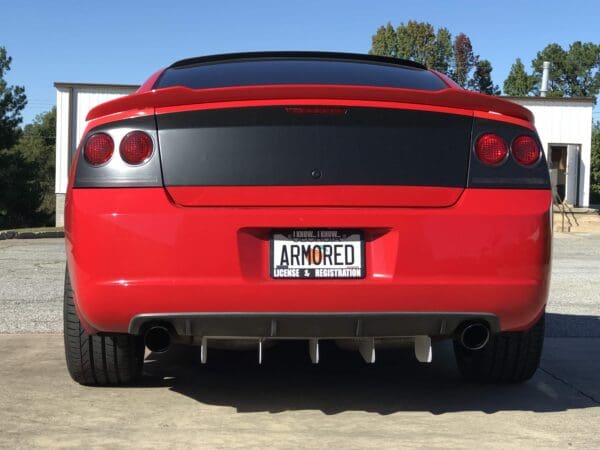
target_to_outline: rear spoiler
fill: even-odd
[[[208,103],[259,100],[291,100],[308,99],[355,100],[406,103],[496,113],[527,121],[533,125],[534,117],[531,111],[519,105],[493,96],[452,88],[435,91],[427,91],[384,87],[364,86],[316,85],[260,85],[202,89],[192,89],[185,87],[172,87],[137,93],[115,99],[96,106],[89,111],[86,120],[90,120],[116,113],[151,107],[156,108]]]

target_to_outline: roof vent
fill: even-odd
[[[548,86],[549,77],[550,63],[549,61],[544,61],[543,63],[543,67],[542,80],[540,92],[541,97],[545,97],[547,96]]]

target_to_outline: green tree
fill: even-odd
[[[385,26],[380,26],[372,37],[372,44],[369,53],[377,55],[394,57],[412,60],[420,63],[446,74],[450,74],[453,56],[452,38],[448,29],[442,27],[435,31],[433,26],[426,22],[410,21],[406,24],[402,23],[395,29],[390,22]]]
[[[37,170],[36,164],[27,160],[25,156],[14,148],[22,133],[19,126],[22,121],[21,112],[27,103],[24,88],[20,86],[9,86],[4,77],[10,69],[12,60],[8,55],[4,47],[0,47],[0,229],[9,227],[33,225],[39,220],[38,208],[42,199],[40,185],[36,178]]]
[[[594,204],[600,204],[600,121],[596,121],[593,126],[592,133],[591,163],[591,174],[590,185],[591,189],[590,198],[590,202]]]
[[[430,67],[432,66],[435,59],[435,49],[436,43],[434,27],[430,23],[413,21],[411,20],[405,26],[402,22],[396,31],[398,46],[398,52],[397,56],[404,59],[409,59]]]
[[[509,74],[504,82],[503,86],[504,94],[512,96],[526,96],[531,92],[536,82],[536,77],[527,73],[525,67],[520,58],[517,58],[511,67]]]
[[[454,40],[454,65],[452,73],[452,77],[458,84],[464,88],[468,87],[469,74],[476,65],[478,61],[479,57],[474,54],[470,38],[463,33],[459,33]]]
[[[566,59],[566,51],[558,44],[554,43],[546,46],[542,51],[538,52],[536,58],[531,62],[534,69],[534,74],[535,84],[532,91],[535,95],[539,95],[543,69],[543,62],[548,60],[551,64],[549,73],[548,88],[547,96],[552,97],[561,97],[565,95],[563,88],[564,84],[564,74],[565,70],[564,66]]]
[[[549,91],[547,95],[552,97],[573,96],[594,96],[600,91],[600,45],[590,42],[584,43],[577,41],[570,45],[568,50],[564,50],[559,44],[553,43],[548,45],[540,52],[532,62],[536,82],[533,93],[539,92],[544,61],[549,61],[551,65],[549,77]]]
[[[476,64],[472,79],[469,82],[469,89],[482,93],[490,95],[500,95],[500,90],[498,86],[493,84],[491,73],[493,69],[489,60],[479,60]]]
[[[442,27],[438,29],[436,34],[433,61],[430,67],[438,72],[446,74],[450,74],[450,71],[453,58],[453,53],[452,38],[451,34],[447,28]]]
[[[29,226],[36,226],[44,222],[44,217],[39,211],[39,207],[42,200],[41,187],[35,176],[37,170],[36,163],[28,162],[15,148],[0,150],[0,229]]]
[[[577,41],[570,45],[565,62],[565,78],[566,82],[565,91],[568,96],[579,97],[587,97],[596,95],[600,89],[600,44],[595,44],[590,42],[584,43]]]
[[[372,37],[372,44],[369,53],[372,54],[412,60],[451,77],[462,87],[495,95],[499,94],[499,89],[491,82],[491,75],[492,67],[490,61],[484,60],[478,65],[479,56],[475,55],[469,37],[462,33],[458,34],[453,41],[450,31],[446,27],[441,27],[436,30],[430,23],[411,20],[405,24],[401,23],[395,30],[389,21],[386,26],[380,26]]]
[[[23,86],[9,86],[4,78],[6,73],[10,70],[12,59],[7,53],[5,48],[0,45],[0,149],[7,149],[13,146],[20,136],[20,131],[19,126],[22,121],[21,113],[27,102]]]
[[[39,223],[49,225],[54,222],[55,206],[55,197],[54,193],[55,179],[56,107],[49,111],[39,115],[35,118],[33,123],[26,126],[21,137],[14,150],[20,154],[35,173],[35,179],[41,191],[41,203],[37,209],[37,219],[46,223]]]
[[[372,46],[369,52],[370,54],[393,57],[397,57],[398,48],[395,29],[390,22],[385,26],[380,26],[372,37]]]

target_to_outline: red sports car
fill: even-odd
[[[198,345],[203,363],[212,344],[249,344],[257,348],[260,359],[264,345],[287,338],[307,341],[307,357],[318,363],[320,340],[333,340],[358,350],[367,363],[374,362],[377,346],[394,342],[410,343],[419,361],[431,361],[431,340],[453,339],[458,368],[469,380],[509,382],[528,380],[540,365],[551,258],[551,191],[547,166],[530,111],[505,100],[463,90],[445,76],[413,62],[377,56],[312,52],[268,52],[207,56],[179,61],[153,75],[136,93],[97,106],[88,115],[89,123],[74,160],[66,202],[67,267],[64,314],[66,359],[70,375],[79,383],[93,385],[133,383],[141,377],[145,346],[156,352],[166,351],[172,343]]]

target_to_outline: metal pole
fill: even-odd
[[[546,97],[548,89],[549,74],[550,66],[550,62],[544,60],[543,65],[542,80],[541,84],[540,95],[542,97]]]

